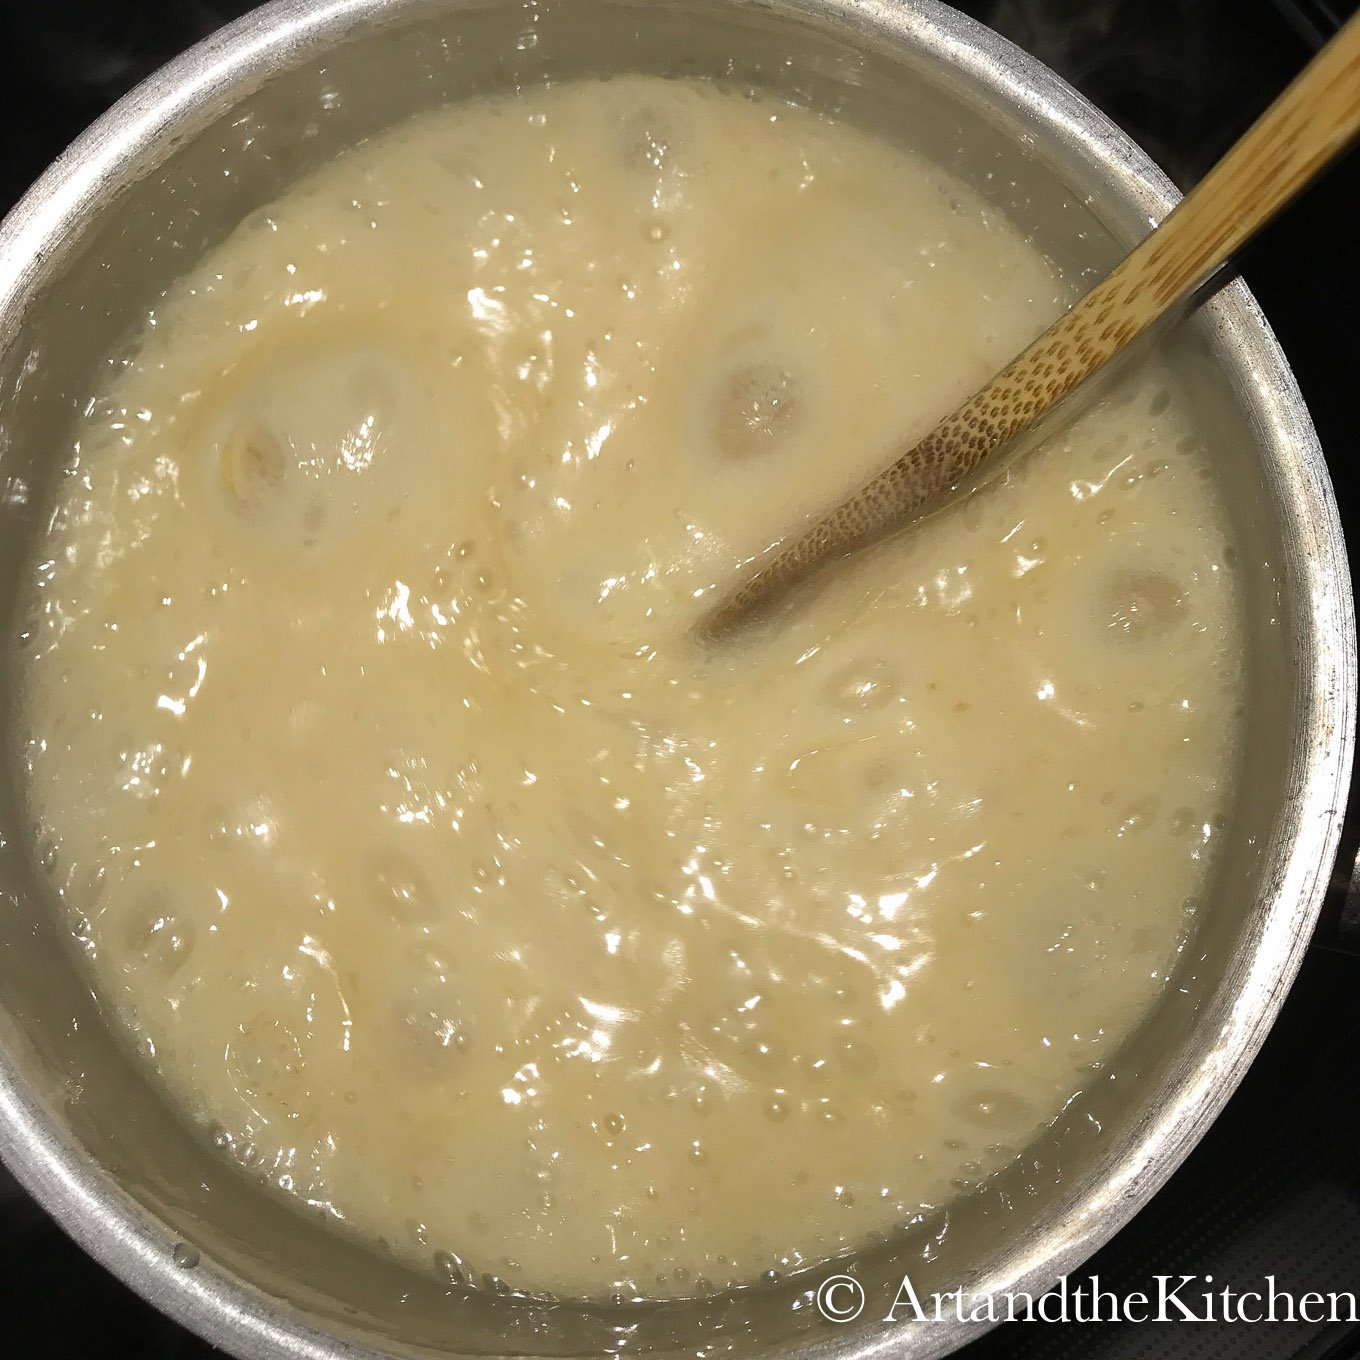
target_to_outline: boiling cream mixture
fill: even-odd
[[[464,1282],[570,1295],[684,1295],[827,1258],[941,1204],[1010,1161],[1115,1050],[1152,1002],[1184,940],[1233,767],[1237,595],[1204,455],[1183,413],[1154,377],[1124,388],[1040,452],[855,566],[770,634],[706,652],[689,630],[747,560],[890,459],[1044,327],[1072,293],[1016,228],[939,169],[845,125],[703,84],[637,79],[569,86],[453,107],[357,148],[255,215],[166,295],[85,416],[33,588],[24,725],[31,803],[55,881],[105,1001],[224,1156],[398,1254]]]

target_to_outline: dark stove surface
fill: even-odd
[[[1245,1288],[1273,1273],[1282,1291],[1360,1290],[1360,1103],[1353,1060],[1360,1051],[1360,959],[1335,949],[1336,930],[1323,928],[1266,1047],[1222,1117],[1164,1190],[1087,1267],[1116,1295],[1148,1288],[1155,1276],[1189,1274]],[[1139,140],[1183,187],[1189,186],[1357,6],[1357,0],[973,0],[960,6],[1007,35],[1067,77]],[[0,0],[0,125],[9,130],[0,169],[0,213],[7,209],[52,157],[124,90],[199,37],[250,7],[238,0]],[[1244,273],[1284,344],[1327,451],[1353,556],[1360,531],[1360,483],[1353,468],[1353,387],[1360,375],[1360,228],[1360,158],[1354,155],[1280,221],[1245,260]],[[12,1354],[32,1360],[129,1356],[142,1360],[195,1360],[214,1352],[140,1301],[79,1251],[0,1169],[0,1300]],[[1155,1357],[1171,1360],[1337,1360],[1360,1356],[1360,1325],[1285,1323],[1020,1323],[1003,1326],[966,1349],[968,1360],[1138,1360]],[[1341,910],[1360,832],[1358,823],[1347,838],[1330,914]]]

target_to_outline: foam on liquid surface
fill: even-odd
[[[181,1103],[243,1167],[419,1264],[457,1278],[571,1295],[683,1295],[823,1259],[943,1203],[1009,1161],[1115,1050],[1165,983],[1205,876],[1233,758],[1237,603],[1224,527],[1192,427],[1152,380],[1126,387],[1048,448],[845,574],[775,636],[705,656],[688,628],[746,559],[887,460],[1040,331],[1070,297],[1040,253],[942,171],[845,126],[699,84],[632,79],[467,104],[418,121],[348,154],[251,219],[158,305],[136,358],[101,391],[82,425],[34,587],[24,720],[31,802],[63,901],[104,998]]]

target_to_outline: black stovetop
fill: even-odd
[[[1115,1294],[1146,1288],[1155,1275],[1188,1273],[1246,1285],[1273,1272],[1281,1289],[1360,1289],[1360,1100],[1350,1064],[1360,1049],[1360,958],[1336,949],[1337,932],[1329,926],[1320,933],[1274,1032],[1227,1110],[1164,1191],[1089,1264]],[[975,0],[961,5],[1055,67],[1133,134],[1185,188],[1267,103],[1360,0]],[[120,93],[198,37],[250,7],[237,0],[0,0],[0,126],[8,130],[0,169],[0,212],[5,210],[58,151]],[[1279,222],[1245,260],[1244,272],[1288,353],[1328,455],[1353,555],[1360,532],[1360,482],[1351,466],[1354,385],[1360,378],[1360,346],[1353,319],[1360,315],[1360,157],[1353,156]],[[0,1319],[15,1354],[30,1360],[73,1357],[199,1360],[210,1349],[153,1311],[82,1254],[0,1171]],[[1360,1325],[1178,1323],[1152,1325],[1019,1323],[1002,1327],[967,1348],[968,1360],[1167,1357],[1206,1360],[1340,1359],[1360,1356]],[[1353,814],[1342,863],[1354,863],[1360,820]],[[1349,869],[1335,881],[1331,915],[1340,909]]]

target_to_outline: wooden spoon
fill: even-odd
[[[1166,218],[1099,284],[971,398],[841,505],[752,559],[753,572],[699,620],[695,630],[706,640],[723,639],[758,617],[819,568],[885,538],[920,517],[964,479],[984,458],[1013,439],[1161,317],[1200,290],[1263,225],[1344,149],[1360,131],[1360,17],[1352,18],[1251,128]]]

